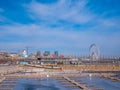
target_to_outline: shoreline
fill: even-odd
[[[45,72],[43,73],[18,73],[8,74],[1,76],[2,78],[0,78],[1,82],[0,81],[0,86],[12,86],[13,88],[8,88],[6,87],[7,89],[1,87],[0,90],[14,90],[14,85],[15,87],[16,85],[16,81],[17,83],[19,79],[32,79],[39,80],[41,77],[41,79],[43,78],[47,79],[48,78],[53,78],[55,79],[62,84],[62,83],[65,84],[65,83],[67,84],[63,86],[66,88],[78,88],[78,90],[103,90],[105,89],[100,87],[100,88],[93,87],[97,84],[90,84],[84,81],[76,81],[75,77],[76,78],[97,78],[95,77],[101,78],[105,78],[110,80],[111,78],[112,82],[113,80],[118,82],[120,82],[120,80],[118,81],[117,79],[115,80],[112,78],[111,77],[115,75],[116,74],[109,74],[105,73],[107,74],[103,73],[105,74],[101,73],[103,74],[95,73],[94,74],[88,73],[78,73],[78,72],[70,74],[72,73],[68,72],[70,73],[66,72],[58,72],[60,73],[56,72]],[[5,81],[8,84],[4,84]],[[75,89],[71,89],[73,90]]]

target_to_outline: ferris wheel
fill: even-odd
[[[93,61],[98,60],[100,59],[100,51],[97,45],[96,44],[92,44],[91,46],[90,44],[89,51],[90,56],[89,54],[91,60],[95,60]]]

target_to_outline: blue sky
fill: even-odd
[[[88,55],[89,53],[89,46],[94,43],[97,44],[100,49],[101,55],[110,56],[119,56],[120,54],[120,4],[119,6],[120,2],[119,0],[0,0],[0,51],[20,52],[26,47],[28,47],[30,52],[35,52],[40,49],[43,53],[44,50],[49,50],[52,52],[57,49],[60,53],[66,53],[80,55]]]

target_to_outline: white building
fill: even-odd
[[[24,49],[22,53],[22,56],[26,58],[28,57],[26,49]]]

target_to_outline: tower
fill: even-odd
[[[24,49],[22,53],[22,56],[26,58],[28,57],[28,55],[26,49]]]
[[[57,59],[59,55],[58,56],[58,51],[56,51],[54,53],[56,56]]]

